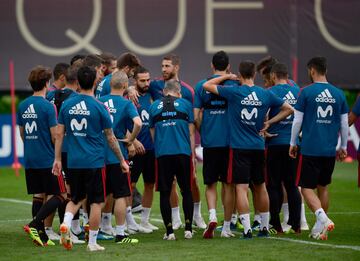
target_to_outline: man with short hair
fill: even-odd
[[[116,68],[116,64],[117,60],[115,56],[113,54],[109,53],[103,53],[99,55],[103,60],[103,72],[104,76],[106,76],[112,73]]]
[[[260,230],[258,234],[259,238],[268,236],[269,222],[269,204],[268,197],[264,181],[264,154],[265,144],[264,139],[261,135],[270,125],[290,115],[293,111],[290,105],[289,105],[272,93],[267,91],[260,87],[254,85],[255,71],[255,64],[251,61],[242,61],[239,66],[239,77],[241,86],[218,86],[222,81],[230,79],[236,80],[238,76],[231,74],[211,79],[203,84],[205,90],[227,99],[229,108],[230,141],[229,169],[226,182],[235,184],[236,194],[236,201],[237,207],[244,230],[243,234],[244,238],[252,238],[252,232],[250,224],[249,205],[247,194],[250,182],[254,187],[255,195],[258,201],[258,210],[260,211],[261,221]],[[270,120],[264,122],[268,109],[281,106],[280,112]]]
[[[290,158],[288,155],[293,115],[288,116],[290,117],[272,125],[268,130],[270,136],[267,140],[266,171],[267,169],[267,186],[270,203],[270,212],[271,218],[270,223],[277,232],[282,233],[283,231],[281,224],[279,215],[283,199],[283,193],[282,184],[284,185],[288,199],[289,211],[289,219],[285,224],[292,226],[285,232],[290,233],[300,233],[301,196],[297,187],[296,180],[296,168],[297,164],[296,159]],[[296,86],[288,85],[288,71],[286,65],[281,63],[277,63],[272,66],[270,74],[270,79],[275,85],[267,89],[290,105],[295,106],[300,89]],[[269,119],[273,117],[279,112],[279,108],[271,108],[268,115]]]
[[[28,80],[34,92],[32,96],[20,103],[17,114],[17,123],[19,127],[21,137],[24,143],[25,171],[26,182],[28,194],[33,194],[32,215],[33,219],[29,224],[24,226],[24,230],[29,234],[33,242],[41,246],[54,245],[52,241],[48,239],[44,226],[44,219],[51,214],[65,201],[66,195],[66,190],[62,176],[56,177],[51,174],[51,167],[54,156],[54,146],[57,121],[56,109],[53,105],[44,98],[51,79],[51,70],[42,66],[37,66],[31,70]],[[43,204],[46,199],[47,201]]]
[[[59,63],[57,64],[56,64],[53,70],[53,74],[54,80],[53,84],[48,89],[48,91],[49,93],[58,89],[60,89],[64,88],[66,84],[66,80],[65,77],[67,69],[71,66],[70,65],[66,63]],[[51,100],[52,99],[48,98],[48,93],[46,98],[49,100]]]
[[[310,237],[319,240],[327,240],[328,236],[328,232],[334,230],[334,223],[328,218],[327,213],[329,205],[328,186],[331,182],[331,177],[335,166],[336,154],[342,161],[347,155],[348,123],[348,108],[344,94],[341,90],[328,83],[326,76],[327,70],[327,62],[325,57],[313,57],[307,64],[308,73],[312,84],[302,89],[296,103],[289,152],[290,157],[295,158],[298,152],[297,139],[302,129],[301,153],[299,163],[298,171],[300,175],[300,184],[302,193],[309,207],[316,217],[316,222],[310,233]],[[341,138],[341,144],[339,150],[335,151],[338,141],[339,131]],[[317,195],[313,190],[317,188]]]
[[[166,229],[166,233],[163,240],[175,240],[171,218],[170,196],[175,176],[183,198],[183,204],[185,220],[185,224],[184,239],[192,239],[193,203],[191,189],[191,181],[193,173],[195,138],[195,131],[192,104],[181,97],[181,93],[180,84],[174,80],[170,80],[166,82],[164,89],[164,97],[154,102],[150,108],[150,128],[155,146],[155,153],[157,168],[157,190],[160,191],[160,207],[163,220]]]
[[[101,172],[104,165],[104,136],[120,163],[122,171],[126,174],[129,170],[128,165],[125,161],[116,138],[113,133],[110,115],[105,105],[99,102],[93,97],[96,77],[96,70],[88,66],[84,66],[79,69],[77,74],[80,87],[80,94],[64,102],[59,113],[59,121],[55,147],[55,158],[53,166],[53,173],[58,176],[61,175],[62,166],[61,163],[61,149],[65,132],[66,131],[68,146],[68,153],[67,157],[72,197],[70,202],[67,205],[64,220],[60,227],[61,237],[61,242],[64,248],[68,249],[72,249],[72,240],[70,236],[70,228],[73,217],[80,207],[82,202],[87,198],[91,208],[89,223],[89,240],[87,248],[90,251],[100,251],[105,249],[96,242],[101,215],[101,208],[105,199],[104,194],[104,173]]]
[[[142,125],[141,120],[134,105],[128,100],[123,97],[124,92],[128,86],[128,77],[124,72],[118,71],[113,74],[110,84],[112,89],[110,95],[103,96],[99,100],[107,106],[110,112],[113,124],[113,130],[116,138],[118,139],[121,150],[125,160],[127,160],[127,150],[125,146],[133,143],[140,130]],[[120,163],[110,148],[106,146],[105,154],[106,186],[106,191],[107,195],[112,194],[112,198],[115,200],[114,205],[114,210],[116,223],[115,232],[116,235],[115,242],[120,243],[138,243],[138,239],[129,239],[125,234],[126,200],[131,194],[130,179],[130,173],[123,173],[121,170]],[[129,125],[133,125],[131,133],[126,137]],[[111,230],[112,226],[107,227],[102,227],[101,230]],[[128,221],[128,232],[133,224]],[[110,222],[111,225],[111,216],[109,216]]]

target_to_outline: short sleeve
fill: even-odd
[[[194,115],[192,106],[187,100],[186,103],[185,103],[188,116],[189,116],[188,122],[190,123],[194,123]]]
[[[238,88],[238,87],[222,85],[218,85],[217,88],[217,90],[219,94],[219,96],[223,97],[230,101],[231,100],[235,98],[235,94],[234,96],[236,89],[234,88]]]
[[[110,112],[108,110],[105,105],[102,104],[101,107],[101,115],[102,129],[105,130],[103,129],[108,129],[112,128],[112,121],[110,116]]]
[[[341,110],[341,114],[347,114],[349,112],[349,108],[345,97],[344,93],[342,93],[342,101]]]
[[[298,111],[303,112],[305,111],[306,103],[306,93],[303,89],[301,92],[300,90],[299,96],[297,100],[297,102],[295,106],[295,109]]]
[[[56,126],[57,124],[57,111],[55,105],[51,104],[50,106],[49,104],[49,108],[47,112],[48,123],[50,128]]]
[[[198,83],[197,84],[195,87],[195,91],[194,104],[194,108],[200,108],[198,109],[202,108],[203,104],[202,103],[201,95],[203,87],[202,89],[202,87],[203,81],[202,81]]]
[[[22,117],[20,109],[17,111],[16,117],[17,115],[16,119],[17,117],[17,125],[22,126],[24,125],[22,119]]]
[[[283,100],[277,96],[274,92],[270,91],[267,93],[269,94],[270,102],[270,106],[273,107],[279,107],[283,105],[284,101],[285,100]]]
[[[132,119],[139,116],[137,109],[136,109],[134,104],[133,103],[129,101],[126,108],[127,112],[127,116],[128,115],[130,119]]]
[[[64,107],[65,108],[64,104],[63,104],[60,109],[59,113],[58,114],[58,123],[64,125],[64,119],[65,121],[64,114],[64,109],[65,111]]]

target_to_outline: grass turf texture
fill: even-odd
[[[245,260],[345,260],[360,260],[360,217],[359,190],[356,186],[356,163],[349,164],[337,163],[333,177],[333,182],[330,188],[330,205],[329,216],[335,223],[336,227],[334,231],[330,233],[328,241],[317,241],[308,239],[308,232],[304,232],[300,235],[284,235],[273,238],[255,238],[251,240],[240,240],[238,236],[232,239],[220,238],[220,233],[216,232],[215,239],[205,241],[202,237],[202,231],[197,229],[193,240],[184,240],[183,229],[176,231],[177,241],[173,242],[166,242],[161,239],[165,231],[162,224],[155,220],[151,222],[160,227],[160,231],[149,234],[140,234],[132,236],[140,240],[138,245],[117,245],[112,241],[99,241],[106,248],[105,252],[91,253],[86,251],[86,245],[75,245],[72,251],[67,251],[58,245],[44,248],[36,247],[22,230],[22,226],[27,223],[31,214],[31,205],[4,201],[3,198],[31,201],[31,197],[27,195],[23,169],[19,177],[15,177],[13,170],[8,168],[0,168],[0,260],[108,260],[112,259],[131,260],[230,260],[240,259]],[[198,166],[198,178],[202,195],[202,212],[206,222],[208,218],[206,203],[204,196],[204,187],[202,183],[201,166]],[[159,194],[155,193],[151,217],[158,220],[162,220],[159,209]],[[307,218],[310,226],[314,225],[314,218],[307,208]],[[357,249],[335,248],[344,245],[355,247]],[[54,220],[54,229],[58,230],[58,219]],[[138,187],[141,192],[143,186],[142,181],[140,181]],[[218,211],[218,219],[222,220],[223,214]],[[314,245],[306,244],[308,242],[319,243],[323,245]],[[301,242],[291,242],[287,239],[301,240]],[[217,209],[221,210],[220,201]]]

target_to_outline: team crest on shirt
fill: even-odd
[[[251,93],[241,101],[241,104],[244,105],[257,106],[261,106],[262,104],[262,103],[258,98],[256,94],[257,93],[253,91],[252,93]]]

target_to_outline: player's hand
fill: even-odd
[[[129,88],[128,86],[127,93],[128,97],[136,106],[138,103],[138,97],[140,97],[139,93],[138,92],[135,88],[134,86],[130,86]]]
[[[127,146],[128,151],[128,155],[130,159],[131,158],[135,156],[136,154],[135,148],[133,144],[129,145],[131,146]]]
[[[239,79],[237,75],[232,73],[228,74],[229,79],[231,80],[238,81]]]
[[[347,156],[347,151],[343,149],[339,149],[337,152],[337,157],[336,157],[338,161],[343,161]]]
[[[56,176],[60,176],[62,173],[62,167],[61,160],[54,160],[53,166],[52,169],[52,173]]]
[[[121,168],[123,173],[129,173],[130,169],[129,171],[129,166],[125,160],[123,160],[120,164]]]
[[[266,131],[262,132],[260,132],[260,136],[264,137],[265,138],[272,138],[278,136],[278,134],[276,133],[270,133]]]
[[[119,141],[126,144],[126,146],[131,146],[132,145],[134,141],[129,139],[130,138],[126,137],[122,139],[118,139],[118,141]]]
[[[292,158],[296,159],[298,150],[298,147],[296,146],[291,146],[290,144],[289,152],[289,156]]]
[[[143,145],[140,141],[136,140],[135,140],[133,144],[137,155],[141,155],[145,154],[145,149]]]
[[[267,122],[269,121],[265,121],[263,125],[263,128],[260,130],[259,135],[263,137],[265,137],[265,133],[270,126],[271,125]]]

